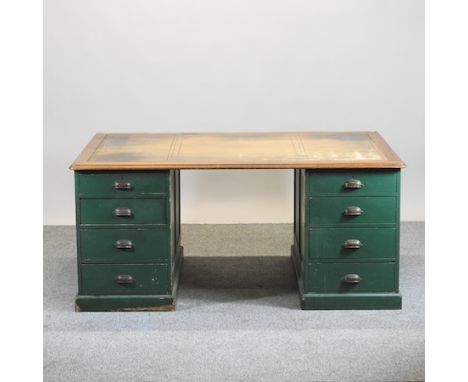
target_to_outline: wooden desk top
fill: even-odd
[[[377,132],[321,132],[255,133],[179,133],[96,134],[69,168],[76,170],[135,170],[168,169],[236,169],[249,168],[256,169],[269,168],[273,169],[292,168],[401,168],[406,166]]]

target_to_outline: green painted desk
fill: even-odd
[[[294,133],[119,134],[97,134],[70,167],[75,173],[77,242],[78,252],[78,294],[76,300],[76,311],[133,311],[174,310],[183,256],[180,234],[180,169],[294,169],[294,242],[291,248],[292,263],[297,277],[301,308],[306,309],[401,309],[401,297],[399,290],[399,247],[400,171],[404,164],[377,132],[298,132]]]

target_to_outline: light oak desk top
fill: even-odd
[[[96,134],[69,168],[73,170],[147,170],[170,169],[254,169],[307,168],[311,169],[330,168],[401,168],[406,166],[377,132],[307,132],[267,133],[257,132],[255,133],[145,133],[123,134]]]

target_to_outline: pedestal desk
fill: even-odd
[[[399,247],[400,171],[405,165],[377,132],[291,132],[285,133],[220,133],[178,134],[163,133],[129,134],[96,134],[70,167],[75,173],[77,242],[78,254],[78,293],[75,305],[77,311],[131,311],[174,310],[183,260],[180,231],[180,169],[294,169],[294,241],[291,248],[291,259],[297,278],[301,309],[401,309],[401,297],[399,290]]]

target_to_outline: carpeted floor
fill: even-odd
[[[293,227],[287,224],[229,225],[185,225],[182,232],[185,257],[176,312],[103,313],[74,313],[74,300],[76,289],[76,255],[74,226],[45,226],[44,231],[44,381],[192,381],[270,381],[419,381],[424,379],[424,223],[403,223],[401,230],[401,267],[400,282],[403,304],[402,311],[303,311],[299,309],[299,301],[289,255]]]

